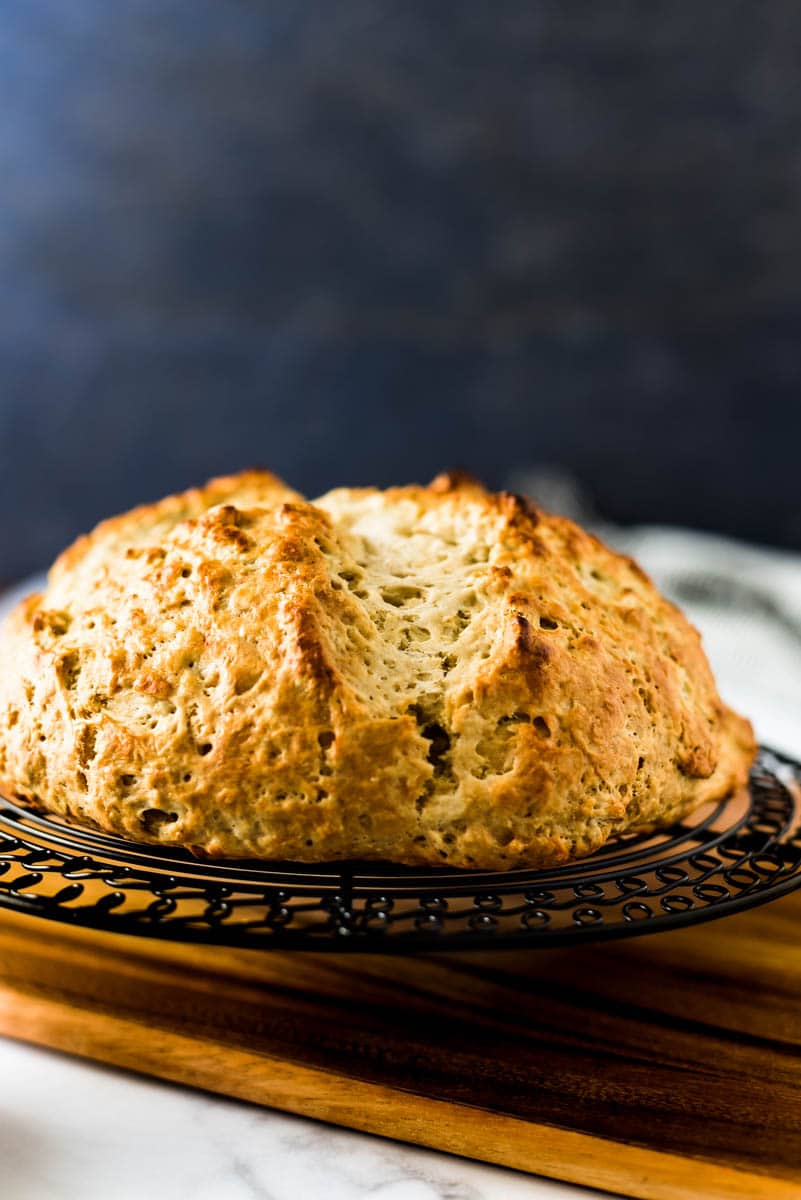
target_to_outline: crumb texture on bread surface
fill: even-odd
[[[9,615],[0,633],[0,787],[9,796],[137,840],[187,846],[210,856],[315,861],[349,858],[488,869],[551,866],[591,852],[622,832],[664,825],[744,784],[755,750],[750,724],[721,703],[697,632],[637,567],[565,518],[545,514],[521,496],[490,493],[467,476],[444,474],[427,487],[337,489],[311,503],[269,473],[250,470],[107,520],[59,556],[43,593],[27,598]]]

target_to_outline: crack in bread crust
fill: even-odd
[[[110,519],[64,552],[51,569],[46,591],[19,604],[0,632],[0,783],[8,795],[139,840],[190,846],[207,855],[312,861],[352,858],[491,869],[552,865],[593,851],[621,832],[665,824],[745,783],[755,748],[750,725],[721,703],[697,633],[631,560],[613,553],[570,521],[541,512],[522,496],[492,494],[463,474],[442,475],[428,487],[336,490],[311,503],[266,472],[249,471]]]

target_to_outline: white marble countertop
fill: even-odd
[[[3,1195],[12,1200],[269,1200],[542,1200],[601,1197],[601,1193],[520,1174],[195,1092],[0,1039],[0,1158]],[[667,591],[674,593],[700,627],[724,697],[753,717],[760,740],[793,754],[801,749],[794,741],[801,717],[801,559],[669,531],[647,531],[620,538]]]
[[[0,1039],[0,1163],[2,1167],[2,1195],[10,1200],[203,1200],[431,1200],[578,1200],[601,1194],[366,1135],[347,1131],[71,1059],[65,1056]]]

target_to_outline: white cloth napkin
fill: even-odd
[[[666,594],[675,600],[700,630],[723,697],[734,707],[752,719],[760,742],[801,758],[801,556],[677,528],[647,527],[628,529],[595,526],[598,533],[613,546],[634,556]],[[43,576],[30,578],[0,597],[0,615],[23,595],[42,586]]]

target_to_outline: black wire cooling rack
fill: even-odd
[[[801,884],[801,765],[772,751],[761,750],[747,792],[702,810],[664,833],[628,837],[586,859],[549,871],[516,870],[500,873],[438,869],[425,871],[382,864],[269,864],[247,861],[206,864],[181,851],[145,846],[38,815],[0,799],[0,906],[75,926],[176,941],[256,948],[397,952],[519,946],[545,946],[655,932],[723,916],[776,898]]]

